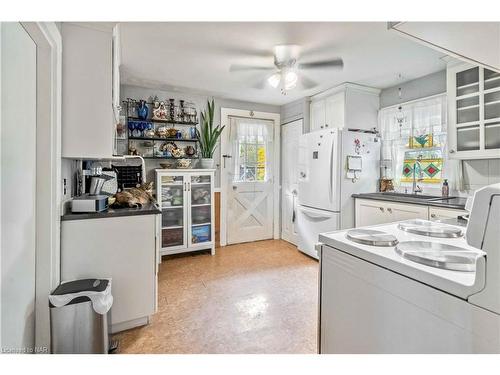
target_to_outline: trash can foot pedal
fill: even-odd
[[[119,344],[119,340],[114,339],[109,341],[108,354],[113,354],[117,351]]]

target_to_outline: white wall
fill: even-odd
[[[4,350],[20,350],[33,348],[35,343],[35,225],[36,159],[36,88],[36,45],[19,23],[1,23],[1,100],[1,189],[1,345]]]
[[[285,124],[299,119],[303,119],[303,132],[305,133],[309,132],[310,128],[310,98],[306,97],[284,105],[280,109],[280,118],[281,124]]]
[[[404,102],[439,94],[446,92],[446,70],[442,70],[416,79],[405,82],[399,85],[388,88],[382,90],[380,96],[380,107],[382,108],[398,104],[401,100]],[[402,100],[399,99],[398,88],[402,87]]]
[[[176,100],[181,99],[195,103],[198,113],[206,109],[207,100],[211,98],[202,95],[182,92],[165,91],[137,86],[127,85],[121,85],[120,94],[122,100],[129,98],[146,100],[157,95],[160,100],[172,98]],[[214,125],[220,125],[220,107],[228,108],[248,110],[276,113],[280,112],[280,106],[246,102],[222,98],[215,98],[215,106]],[[147,180],[154,180],[154,168],[160,168],[160,160],[156,160],[146,159]],[[220,153],[220,147],[218,147],[214,155],[217,165],[217,169],[215,177],[215,186],[220,187]]]

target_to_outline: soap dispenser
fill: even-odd
[[[442,187],[442,196],[444,197],[448,197],[449,195],[449,186],[447,178],[446,180],[445,178]]]

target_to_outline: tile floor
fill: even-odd
[[[215,257],[206,252],[177,256],[163,257],[159,275],[159,312],[153,316],[150,325],[130,330],[116,335],[120,342],[119,353],[316,353],[317,319],[317,282],[318,262],[300,253],[293,245],[281,240],[272,240],[241,244],[218,248]]]

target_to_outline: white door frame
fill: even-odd
[[[220,162],[221,168],[221,193],[220,200],[221,204],[220,221],[220,246],[227,246],[227,214],[228,206],[227,201],[228,195],[227,191],[229,182],[227,180],[224,166],[223,155],[227,154],[230,150],[230,146],[228,137],[230,124],[229,117],[242,117],[269,120],[274,121],[274,131],[273,180],[273,239],[280,239],[280,191],[281,187],[280,166],[281,162],[280,151],[280,113],[261,112],[228,108],[221,108],[221,124],[227,126],[223,132],[221,138],[221,158]]]
[[[59,30],[54,22],[23,22],[22,25],[37,46],[37,127],[36,142],[37,146],[36,155],[36,218],[35,311],[35,347],[40,348],[46,348],[50,350],[50,322],[48,302],[48,296],[60,282],[60,226],[61,204],[61,121],[62,39]]]
[[[280,125],[282,127],[296,123],[300,122],[301,134],[305,134],[304,131],[304,118],[298,118]],[[283,185],[283,181],[284,180],[280,179],[280,190],[281,194],[280,195],[281,203],[280,208],[280,212],[282,212],[284,203],[283,198],[284,189]],[[280,221],[280,238],[285,240],[289,242],[289,239],[284,239],[283,236],[283,222],[284,218],[283,215],[280,215],[281,220]],[[283,171],[283,157],[280,164],[281,166],[281,171]],[[297,243],[294,245],[298,245],[298,239],[297,237]],[[282,141],[282,139],[279,140]],[[283,176],[283,174],[280,175]]]

